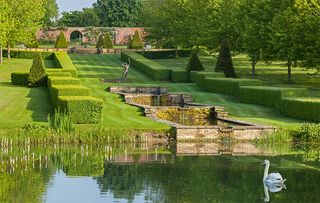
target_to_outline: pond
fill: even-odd
[[[202,151],[190,149],[198,144],[163,145],[151,143],[147,144],[135,144],[116,146],[86,145],[70,145],[66,146],[48,145],[0,148],[0,202],[171,202],[269,202],[320,202],[320,171],[319,152],[314,150],[306,151],[299,149],[287,147],[277,148],[258,148],[248,143],[231,145],[219,144],[211,144],[206,147],[217,147],[216,152],[210,155],[201,156]],[[279,172],[287,181],[285,182],[286,188],[281,188],[275,193],[270,192],[264,186],[262,180],[264,169],[261,163],[265,159],[271,160],[270,172]],[[181,153],[183,147],[189,150],[188,153]]]

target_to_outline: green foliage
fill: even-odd
[[[31,42],[28,46],[28,48],[39,48],[39,44],[37,36],[35,35],[33,40],[32,43]]]
[[[47,79],[44,62],[40,53],[36,54],[31,68],[28,76],[28,80],[29,86],[33,87],[44,86],[46,85]]]
[[[171,78],[171,70],[159,64],[158,63],[143,57],[139,54],[132,52],[122,52],[121,55],[121,59],[128,62],[130,57],[131,64],[136,68],[145,73],[151,77],[156,80],[170,80]]]
[[[53,85],[49,87],[49,93],[51,100],[51,102],[55,108],[58,104],[58,97],[61,96],[90,96],[91,94],[91,93],[90,89],[80,85]]]
[[[48,77],[48,86],[59,85],[80,85],[80,80],[72,77]]]
[[[61,68],[63,72],[70,72],[73,77],[76,77],[76,74],[77,70],[72,61],[66,52],[54,52],[54,56],[53,59],[56,64]]]
[[[130,34],[128,37],[127,48],[130,49],[131,47],[132,40],[132,36]]]
[[[68,44],[65,36],[63,31],[61,31],[59,36],[58,36],[55,44],[55,48],[68,48]]]
[[[222,73],[211,72],[201,71],[193,71],[191,72],[190,73],[190,81],[198,84],[199,86],[204,87],[205,87],[204,82],[205,82],[205,78],[224,78],[224,74]]]
[[[130,44],[130,49],[143,49],[144,45],[140,37],[140,35],[138,31],[135,31],[134,35],[133,36],[132,40]]]
[[[53,59],[54,52],[40,51],[42,52],[34,51],[28,51],[22,50],[16,51],[12,50],[9,52],[11,52],[10,54],[12,58],[19,58],[30,59],[34,59],[36,54],[39,53],[41,53],[43,59]],[[8,52],[7,50],[3,50],[3,54],[5,58],[6,57],[8,56]]]
[[[72,122],[70,116],[66,112],[62,112],[56,109],[52,118],[49,113],[48,118],[49,127],[59,133],[68,133],[73,132],[75,131],[75,127]]]
[[[103,39],[103,48],[108,49],[113,49],[114,47],[113,42],[110,36],[109,32],[106,32]]]
[[[220,72],[220,71],[224,72],[226,78],[236,78],[236,75],[232,60],[232,58],[230,50],[228,43],[226,39],[223,39],[221,43],[220,51],[215,69],[216,72]]]
[[[104,38],[103,40],[103,35],[101,35],[103,34],[99,35],[96,45],[96,48],[103,48]]]
[[[299,97],[308,96],[309,94],[307,89],[301,88],[294,88],[276,87],[260,86],[258,87],[240,87],[240,101],[244,103],[259,104],[265,106],[274,108],[278,110],[282,109],[281,108],[281,101],[283,97]]]
[[[58,104],[59,108],[63,111],[66,111],[70,116],[73,123],[80,124],[94,124],[99,123],[101,122],[103,105],[103,101],[90,96],[59,96],[58,99]]]
[[[205,78],[205,87],[204,87],[207,91],[216,93],[229,95],[237,97],[241,96],[240,90],[242,85],[243,86],[257,86],[262,85],[262,80],[244,79],[222,78]]]
[[[48,72],[48,68],[46,71],[47,71],[48,76],[57,77],[72,77],[71,73],[69,72],[63,72],[62,70],[60,71],[55,70],[49,71]]]
[[[136,53],[138,53],[145,57],[149,59],[163,59],[176,58],[176,50],[157,50],[155,51],[136,51]],[[179,49],[178,52],[178,56],[181,57],[188,57],[191,55],[192,51],[192,49]]]
[[[28,81],[29,73],[27,72],[15,72],[11,73],[11,81],[13,85],[17,85],[26,86],[28,85]]]
[[[300,143],[313,143],[320,144],[320,124],[315,124],[307,123],[303,125],[299,130],[291,132],[291,136],[292,136],[295,142]]]
[[[305,120],[315,122],[320,122],[320,99],[318,98],[282,98],[281,103],[281,108],[280,110],[282,114],[291,117]]]
[[[194,51],[190,57],[189,62],[188,62],[186,70],[189,72],[192,71],[203,71],[204,69],[204,68],[201,62],[197,53],[195,52]]]
[[[189,72],[184,70],[179,70],[179,69],[177,70],[173,69],[171,73],[171,79],[173,82],[182,83],[188,83],[189,81]]]
[[[96,13],[92,8],[83,8],[83,10],[82,11],[78,11],[62,12],[62,16],[59,20],[58,23],[60,26],[73,27],[98,27],[99,25],[99,18]]]
[[[55,22],[54,22],[58,17],[59,14],[58,9],[59,11],[58,6],[56,2],[56,0],[44,0],[45,15],[43,21],[43,26],[46,27],[54,26]]]

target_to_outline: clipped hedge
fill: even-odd
[[[54,85],[80,85],[80,80],[72,77],[49,77],[48,80],[48,86],[50,87]]]
[[[320,122],[320,98],[282,98],[281,103],[281,110],[280,110],[282,114],[291,117],[306,120],[314,122]]]
[[[257,86],[262,85],[262,81],[260,80],[248,79],[244,79],[224,78],[215,78],[205,77],[204,82],[203,80],[204,84],[203,88],[210,92],[216,93],[229,95],[237,97],[239,97],[239,92],[240,86]]]
[[[46,69],[48,76],[57,77],[72,77],[71,73],[69,72],[62,72],[62,70],[60,71],[48,71],[48,69]]]
[[[178,70],[172,70],[171,75],[171,80],[174,82],[182,83],[186,83],[189,82],[189,72],[185,70],[181,70],[177,69]]]
[[[190,82],[197,83],[199,86],[204,87],[205,87],[204,83],[203,83],[205,79],[205,78],[209,77],[207,78],[224,78],[224,74],[222,73],[213,72],[199,71],[191,71],[190,74]]]
[[[54,54],[53,59],[55,63],[56,63],[58,67],[62,69],[63,72],[70,72],[74,78],[75,76],[76,78],[76,74],[77,70],[72,61],[66,52],[54,52]]]
[[[35,51],[21,50],[17,51],[15,50],[11,50],[10,52],[10,56],[13,58],[19,58],[30,59],[34,59],[36,54],[40,52],[42,56],[43,59],[53,59],[54,52],[42,51]],[[4,49],[3,52],[3,56],[6,57],[8,56],[8,51]]]
[[[77,85],[54,85],[49,88],[49,93],[51,100],[51,101],[54,106],[54,107],[58,107],[58,97],[61,96],[90,96],[91,94],[91,92],[89,88],[83,86]]]
[[[95,98],[90,96],[59,96],[58,99],[58,105],[60,109],[60,110],[68,112],[71,118],[72,122],[79,124],[93,124],[100,123],[102,117],[103,101],[100,99]]]
[[[175,58],[176,56],[176,50],[152,50],[150,51],[136,51],[136,53],[137,53],[145,57],[145,58],[152,59],[164,59]],[[180,49],[182,50],[178,50],[178,56],[181,57],[189,57],[191,54],[193,50],[191,49]]]
[[[121,55],[121,59],[128,62],[130,57],[131,64],[136,68],[143,72],[151,77],[156,80],[170,80],[171,78],[171,70],[155,62],[144,57],[143,56],[133,52],[122,52]]]
[[[261,105],[274,108],[278,110],[282,109],[281,108],[281,99],[284,97],[304,97],[309,95],[308,90],[304,88],[297,88],[275,87],[261,86],[259,87],[241,87],[240,90],[240,101],[244,103],[258,104]]]
[[[27,86],[28,84],[28,79],[29,73],[27,72],[15,72],[11,73],[11,79],[12,85],[16,85]]]

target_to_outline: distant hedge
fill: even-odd
[[[20,51],[11,50],[10,52],[10,56],[13,58],[19,58],[30,59],[34,59],[36,54],[39,53],[38,51],[30,51],[26,50]],[[43,59],[53,59],[54,52],[42,51],[40,52],[41,54]],[[8,53],[6,49],[4,49],[3,52],[3,56],[6,57],[8,56]]]
[[[13,85],[27,86],[28,84],[28,77],[29,73],[27,72],[14,72],[12,73],[11,74],[11,81]]]
[[[281,108],[280,110],[282,114],[291,117],[315,122],[320,122],[320,98],[282,98],[281,104]]]
[[[152,50],[150,51],[137,51],[135,52],[149,59],[164,59],[175,58],[176,56],[176,50],[155,50],[157,51]],[[178,56],[181,57],[189,57],[191,54],[193,50],[191,49],[180,49],[182,50],[178,50]]]
[[[188,83],[189,81],[189,72],[185,70],[181,70],[177,69],[178,70],[173,69],[171,73],[171,79],[173,82],[184,83]]]
[[[137,69],[138,69],[151,77],[156,80],[170,80],[171,78],[171,70],[167,68],[156,62],[146,58],[139,54],[132,52],[122,52],[121,55],[121,59],[128,62],[130,57],[131,64]]]
[[[284,97],[302,97],[309,96],[308,90],[304,88],[297,88],[275,87],[262,86],[258,87],[253,87],[249,86],[251,87],[241,87],[240,90],[240,101],[244,103],[258,104],[261,105],[274,108],[278,110],[282,109],[281,108],[281,99]]]

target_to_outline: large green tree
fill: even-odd
[[[58,4],[57,6],[56,0],[44,0],[45,15],[43,21],[43,26],[47,27],[54,26],[58,17],[59,13]]]
[[[8,26],[9,21],[8,20],[10,15],[9,10],[8,4],[6,0],[0,0],[0,64],[4,63],[3,62],[2,53],[2,47],[6,45],[7,39],[7,31],[9,24]]]
[[[99,18],[93,8],[83,8],[83,10],[81,11],[76,11],[64,12],[62,13],[62,17],[60,18],[58,23],[60,26],[79,27],[87,27],[94,26],[92,27],[99,26]]]

